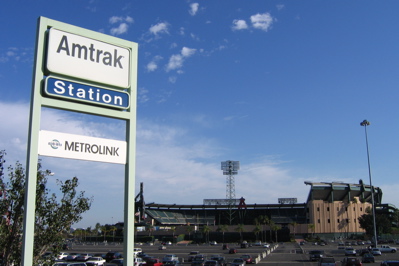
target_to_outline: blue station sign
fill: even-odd
[[[90,86],[92,85],[82,84],[62,79],[51,77],[47,77],[45,81],[45,86],[44,91],[47,96],[55,97],[73,101],[84,102],[89,104],[100,105],[104,107],[108,107],[122,109],[128,109],[130,105],[130,96],[127,92],[98,87]]]

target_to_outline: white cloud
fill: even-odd
[[[126,23],[121,23],[118,27],[114,28],[113,27],[110,31],[111,35],[120,35],[127,32],[129,27]]]
[[[196,49],[192,49],[187,47],[183,47],[181,53],[184,57],[189,57],[193,55],[194,53],[195,55]]]
[[[189,13],[191,16],[195,16],[197,12],[199,7],[199,3],[192,3],[191,5],[190,3],[190,8]]]
[[[109,19],[109,23],[112,24],[120,23],[118,26],[114,27],[113,26],[110,30],[111,35],[120,35],[126,33],[128,33],[127,32],[129,28],[129,24],[133,23],[135,21],[129,16],[124,17],[118,16],[114,16]]]
[[[166,67],[166,71],[168,71],[178,69],[182,67],[185,59],[191,56],[196,53],[196,49],[192,49],[187,47],[183,47],[180,54],[175,54],[171,56],[168,63]]]
[[[160,35],[158,34],[163,34],[163,33],[167,34],[169,33],[168,30],[169,24],[165,22],[161,22],[163,23],[159,23],[150,27],[149,31],[156,36]]]
[[[248,27],[248,26],[245,20],[234,20],[233,23],[232,30],[240,30],[247,29]]]
[[[272,17],[269,13],[265,13],[261,14],[258,13],[258,14],[251,16],[250,19],[253,27],[264,31],[268,31],[271,26],[273,22],[273,18]]]
[[[156,56],[147,64],[146,68],[148,72],[150,72],[155,71],[158,67],[158,62],[163,59],[162,58],[161,56]]]

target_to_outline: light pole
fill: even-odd
[[[374,247],[378,247],[377,246],[378,241],[377,238],[376,221],[375,212],[374,189],[372,185],[372,179],[370,163],[369,148],[368,144],[367,127],[368,126],[370,125],[370,122],[366,120],[364,120],[359,124],[362,126],[364,126],[365,130],[366,146],[367,150],[368,168],[369,174],[370,188],[371,192],[372,208],[373,227],[374,239]]]

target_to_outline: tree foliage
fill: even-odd
[[[41,162],[39,160],[37,173],[35,224],[33,260],[36,264],[46,251],[52,251],[55,255],[61,250],[65,235],[70,229],[73,224],[79,222],[82,218],[82,214],[90,209],[92,198],[85,197],[84,192],[77,192],[78,182],[78,178],[74,177],[65,181],[56,180],[59,187],[60,200],[55,193],[51,193],[47,186],[48,177],[52,172],[48,170],[42,170]],[[24,208],[25,186],[26,176],[25,171],[21,164],[17,162],[14,167],[8,166],[8,179],[4,171],[5,159],[5,152],[0,150],[0,213],[2,214],[0,222],[0,252],[3,256],[3,261],[4,265],[21,265],[21,259]]]
[[[376,214],[376,224],[377,234],[390,234],[391,232],[392,227],[392,223],[388,217],[386,216],[388,215],[380,214]],[[365,230],[367,235],[373,235],[374,228],[373,225],[373,218],[371,213],[366,213],[359,217],[358,219],[360,227]]]

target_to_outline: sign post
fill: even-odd
[[[25,199],[25,214],[23,236],[22,265],[27,266],[33,265],[33,252],[35,217],[36,180],[38,155],[88,160],[125,164],[124,203],[124,265],[134,265],[133,251],[134,245],[134,202],[135,162],[137,68],[138,44],[46,18],[40,17],[38,22],[34,69],[33,73],[26,169],[27,177]],[[54,132],[40,131],[41,107],[58,109],[118,119],[126,121],[126,142],[91,138]],[[60,138],[65,138],[64,142],[46,141],[49,134],[55,134]],[[46,145],[54,145],[53,149],[63,147],[64,156],[46,149]],[[80,158],[68,157],[68,149],[76,152],[78,148]],[[84,146],[76,143],[85,143]]]

